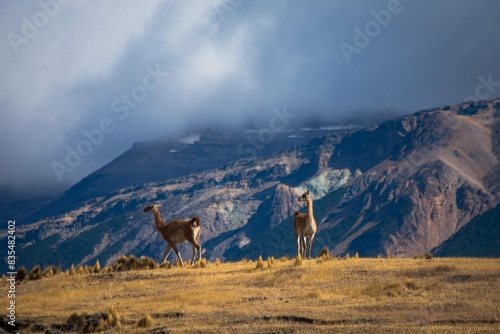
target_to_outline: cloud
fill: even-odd
[[[355,45],[356,27],[363,29],[375,19],[372,13],[387,10],[389,1],[317,1],[313,4],[302,1],[146,1],[83,1],[41,0],[37,2],[2,2],[0,8],[0,61],[0,153],[6,162],[0,166],[0,184],[61,186],[53,167],[54,162],[65,164],[69,148],[73,150],[107,119],[113,130],[96,139],[89,155],[62,177],[64,186],[75,182],[130,148],[133,142],[184,133],[185,129],[198,125],[239,125],[250,118],[265,123],[272,115],[272,109],[286,105],[290,112],[306,115],[320,115],[340,122],[362,120],[381,115],[406,113],[433,106],[459,102],[473,94],[480,75],[500,80],[500,71],[498,67],[500,24],[495,16],[500,6],[495,2],[457,3],[453,1],[400,1],[401,11],[390,19],[360,52],[353,54],[349,64],[339,46],[343,42]],[[156,86],[150,72],[156,70],[167,73]],[[38,23],[38,28],[27,37],[28,25]],[[14,34],[25,39],[17,44],[12,42]]]
[[[90,85],[109,76],[113,69],[123,56],[130,42],[141,36],[159,3],[154,1],[139,5],[131,1],[125,2],[111,1],[101,4],[80,1],[63,5],[59,4],[59,11],[31,38],[25,38],[28,42],[17,45],[18,53],[8,38],[1,40],[0,53],[9,55],[1,64],[2,79],[0,83],[0,102],[2,106],[2,138],[0,150],[7,159],[8,163],[2,164],[0,183],[11,182],[28,184],[46,179],[54,178],[50,165],[50,157],[57,153],[70,138],[79,121],[95,113],[87,108],[92,105],[92,95],[78,93],[78,85]],[[32,3],[17,9],[8,16],[20,18],[16,20],[10,20],[10,26],[5,34],[14,33],[24,38],[22,31],[26,19],[34,25],[33,15],[46,12],[38,3]],[[8,12],[2,10],[2,16],[7,16]]]

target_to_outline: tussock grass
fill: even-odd
[[[92,270],[93,272],[93,273],[97,274],[101,272],[101,267],[99,261],[100,260],[96,260],[96,262]]]
[[[169,269],[173,267],[173,264],[169,261],[164,261],[160,266],[160,268],[165,269]]]
[[[43,275],[45,277],[52,277],[54,275],[54,271],[53,271],[52,267],[49,267],[44,270]]]
[[[138,327],[142,327],[144,328],[151,327],[153,323],[153,321],[150,315],[148,314],[144,314],[144,316],[140,319],[138,323]]]
[[[67,320],[63,330],[67,331],[85,333],[89,333],[102,332],[107,331],[111,329],[114,330],[122,328],[120,316],[114,309],[115,308],[111,307],[108,313],[96,313],[90,314],[85,312],[81,313],[73,312]]]
[[[255,269],[264,269],[264,263],[262,257],[263,256],[259,256],[258,261],[257,261]]]
[[[298,266],[297,267],[302,265],[303,261],[302,257],[300,254],[295,258],[294,265],[294,266]]]
[[[325,246],[322,250],[318,253],[317,258],[319,258],[327,256],[331,256],[328,247]]]
[[[122,327],[121,322],[121,318],[119,313],[115,310],[113,306],[111,306],[108,312],[107,317],[107,323],[108,327],[114,327],[118,329],[119,329]]]
[[[194,263],[192,267],[196,269],[201,268],[206,268],[207,266],[207,260],[204,258],[199,259],[197,262]]]
[[[104,314],[100,314],[74,313],[68,318],[66,325],[68,330],[77,332],[86,333],[102,332],[108,329]]]
[[[67,275],[73,276],[77,274],[75,268],[73,264],[72,264],[70,268],[69,268],[67,272],[69,274]]]
[[[41,269],[39,265],[35,265],[37,266],[33,267],[29,274],[29,279],[32,280],[38,280],[42,278],[43,276]]]
[[[329,261],[335,260],[336,258],[330,254],[329,248],[325,247],[318,253],[317,259],[316,257],[316,262],[319,264]]]
[[[274,332],[317,333],[345,332],[360,333],[443,332],[470,332],[497,333],[500,329],[497,304],[500,287],[500,259],[365,259],[340,261],[333,257],[327,261],[301,259],[301,265],[295,266],[296,259],[269,259],[262,261],[263,269],[273,268],[269,270],[256,270],[258,261],[209,263],[201,270],[189,270],[196,267],[171,267],[167,269],[138,269],[96,274],[55,275],[34,281],[28,280],[17,286],[16,305],[20,321],[25,321],[31,326],[24,331],[32,333],[37,325],[53,330],[57,329],[68,332],[98,332],[148,333],[162,327],[174,333],[237,333]],[[139,327],[139,323],[148,314],[153,323],[150,327]],[[0,297],[1,304],[9,301],[5,295]],[[130,262],[121,258],[120,268]]]
[[[267,264],[267,267],[270,271],[274,266],[275,262],[275,258],[273,257],[268,257],[267,262],[266,260]]]

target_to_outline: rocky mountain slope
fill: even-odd
[[[349,190],[341,205],[325,222],[324,229],[335,228],[341,218],[358,213],[356,221],[334,251],[339,252],[358,250],[368,255],[385,252],[399,256],[409,256],[430,250],[449,238],[474,217],[497,205],[500,199],[498,189],[499,156],[494,143],[499,141],[499,102],[476,104],[469,104],[420,112],[397,120],[387,122],[374,129],[363,130],[346,137],[335,149],[330,165],[336,168],[360,167],[363,174],[348,185]],[[364,165],[355,164],[358,156],[364,161]]]
[[[29,266],[39,263],[62,265],[92,263],[97,259],[103,264],[112,262],[121,254],[149,255],[159,260],[165,247],[154,227],[151,216],[142,213],[142,208],[152,202],[161,203],[164,220],[200,215],[203,228],[202,242],[206,258],[237,259],[244,257],[296,255],[292,226],[293,212],[302,209],[296,197],[307,188],[313,193],[315,214],[319,227],[313,253],[327,245],[334,254],[359,252],[362,256],[392,255],[404,257],[431,251],[457,233],[475,217],[500,204],[500,100],[468,103],[422,111],[367,128],[348,131],[306,131],[281,134],[251,158],[237,155],[239,145],[248,143],[248,138],[214,132],[201,134],[196,142],[172,147],[164,143],[141,144],[90,176],[17,230],[19,262]],[[144,175],[152,175],[150,179],[143,180]]]

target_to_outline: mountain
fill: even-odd
[[[78,207],[85,201],[108,195],[114,191],[128,187],[141,186],[148,183],[161,182],[178,179],[188,175],[198,173],[212,169],[219,169],[234,161],[244,158],[254,158],[271,156],[292,147],[305,143],[314,138],[340,132],[344,127],[325,128],[317,127],[313,129],[285,130],[272,132],[268,127],[258,130],[231,131],[222,129],[207,128],[188,134],[184,137],[173,140],[160,140],[143,143],[135,143],[132,148],[105,166],[88,176],[72,187],[58,200],[53,202],[42,210],[31,215],[27,221],[33,221],[46,217],[65,213]],[[353,127],[347,125],[346,130]]]
[[[407,257],[429,252],[443,243],[465,226],[475,217],[497,206],[500,201],[499,145],[500,141],[500,100],[490,102],[468,103],[422,111],[348,134],[334,147],[328,166],[332,170],[343,170],[356,171],[357,175],[340,188],[315,202],[316,220],[321,222],[316,241],[316,250],[325,245],[331,248],[334,254],[358,252],[362,256],[388,255]],[[269,249],[269,254],[293,253],[293,244],[277,244],[272,240],[280,240],[280,235],[292,233],[287,226],[283,225],[265,233],[260,240],[256,240],[241,250],[252,257]],[[499,252],[485,245],[499,244],[498,234],[485,235],[483,254],[493,256]],[[286,224],[291,225],[291,218]]]
[[[439,256],[448,257],[452,256],[469,257],[500,257],[500,256],[500,204],[482,214],[475,217],[466,225],[451,237],[431,252]]]
[[[366,128],[345,130],[333,128],[292,130],[273,134],[272,140],[255,144],[260,132],[245,133],[205,130],[177,141],[166,141],[138,144],[111,163],[80,182],[59,199],[32,216],[31,221],[16,228],[19,261],[29,267],[35,264],[54,264],[66,267],[71,264],[93,263],[98,259],[101,264],[109,264],[122,254],[147,255],[159,260],[166,246],[155,230],[152,217],[142,212],[142,208],[153,202],[162,204],[161,211],[165,220],[196,215],[201,218],[204,255],[210,259],[239,259],[246,257],[295,255],[296,251],[292,228],[293,212],[303,209],[296,198],[307,188],[313,196],[315,217],[319,225],[313,253],[327,245],[334,255],[357,252],[362,256],[390,255],[404,257],[430,252],[454,237],[467,232],[469,223],[500,204],[500,100],[494,100],[443,107],[421,111]],[[499,244],[495,233],[482,236],[489,239],[485,244]],[[498,254],[484,248],[484,256]],[[5,229],[0,238],[7,238]],[[191,251],[189,246],[180,251]]]

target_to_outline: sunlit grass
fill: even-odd
[[[157,328],[165,328],[174,333],[197,332],[214,332],[218,333],[291,331],[300,333],[319,332],[431,332],[435,331],[468,332],[497,332],[500,328],[500,312],[498,292],[500,288],[500,259],[368,259],[353,257],[338,259],[325,253],[325,258],[312,260],[284,258],[277,260],[271,257],[266,260],[233,262],[205,261],[182,267],[151,265],[152,269],[136,269],[128,271],[108,271],[104,268],[97,274],[94,267],[88,269],[89,273],[78,274],[78,268],[18,283],[16,299],[18,319],[33,320],[49,329],[55,324],[65,324],[73,314],[85,318],[97,313],[108,315],[95,327],[119,329],[123,332],[144,333]],[[119,319],[118,325],[112,326],[115,318]],[[128,263],[123,258],[120,268]],[[140,259],[135,259],[132,264],[136,266]],[[141,319],[147,327],[140,327]],[[2,296],[2,304],[7,299]]]

